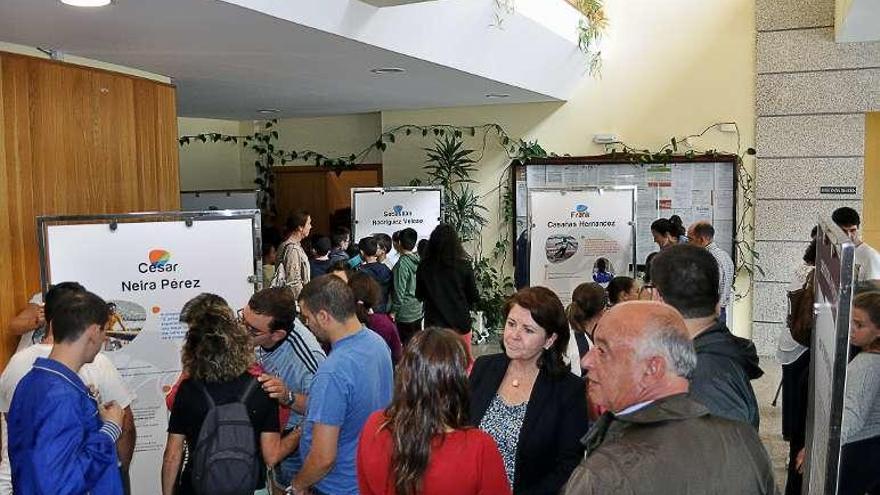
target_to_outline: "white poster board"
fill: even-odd
[[[407,228],[413,228],[418,234],[419,239],[427,239],[441,220],[442,190],[437,187],[395,187],[391,188],[351,188],[351,198],[353,223],[352,230],[354,242],[377,233],[384,233],[390,236],[395,232]]]
[[[635,187],[618,186],[609,188],[589,188],[578,190],[538,189],[529,191],[528,199],[530,216],[530,286],[546,286],[558,295],[564,304],[570,303],[572,291],[581,283],[594,281],[606,286],[610,278],[617,275],[631,275],[635,264],[634,239],[636,192]],[[604,263],[606,270],[599,270]]]
[[[162,457],[166,441],[169,412],[164,397],[181,373],[180,352],[187,327],[178,320],[183,303],[204,291],[225,297],[233,309],[243,307],[254,292],[254,283],[261,270],[254,270],[260,254],[255,235],[259,230],[259,212],[255,210],[227,210],[222,212],[206,212],[168,221],[161,220],[182,213],[136,214],[108,217],[40,217],[37,223],[43,260],[43,287],[63,281],[76,281],[109,302],[115,303],[123,322],[110,330],[104,352],[114,363],[136,398],[131,406],[137,430],[135,453],[130,470],[132,493],[136,495],[153,495],[159,492]]]
[[[841,427],[849,347],[854,271],[853,265],[854,245],[844,233],[827,218],[819,222],[815,276],[815,324],[812,335],[810,370],[809,406],[807,420],[806,461],[803,488],[803,493],[811,495],[832,495],[837,493],[841,444]]]

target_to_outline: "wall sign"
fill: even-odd
[[[857,195],[857,186],[820,186],[819,190],[820,194],[852,195]]]

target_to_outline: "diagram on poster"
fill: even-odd
[[[149,216],[133,222],[119,222],[112,230],[105,219],[75,220],[88,223],[71,223],[62,217],[41,218],[40,232],[44,253],[44,286],[64,281],[77,281],[116,307],[104,351],[114,363],[135,398],[131,406],[137,430],[135,453],[130,472],[132,489],[135,495],[155,494],[165,445],[168,417],[165,396],[181,373],[180,352],[187,328],[179,320],[181,308],[189,299],[203,292],[215,293],[226,299],[232,308],[242,308],[254,291],[255,262],[260,256],[254,241],[259,216],[257,210],[225,210],[223,218],[197,219],[188,226],[186,221],[151,221]],[[159,214],[167,218],[175,214]]]
[[[534,286],[545,286],[557,293],[565,304],[570,301],[572,291],[581,283],[592,281],[605,285],[616,275],[630,274],[634,261],[634,225],[635,187],[615,187],[578,190],[531,190],[528,198],[531,228],[530,239],[530,284]]]

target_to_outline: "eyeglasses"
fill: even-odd
[[[653,299],[655,288],[654,284],[646,283],[639,289],[638,296],[640,300],[645,300],[645,299],[649,300]]]
[[[264,333],[259,329],[248,323],[244,316],[243,308],[237,309],[237,318],[239,322],[243,325],[250,335],[255,337],[261,335],[259,334]]]

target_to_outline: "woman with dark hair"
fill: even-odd
[[[576,287],[572,294],[572,301],[566,309],[566,314],[571,332],[571,337],[567,349],[567,356],[572,372],[578,376],[585,376],[586,370],[581,367],[580,363],[582,359],[593,345],[593,332],[607,305],[606,290],[596,283],[583,283]]]
[[[308,237],[311,231],[312,224],[310,215],[305,210],[297,210],[288,217],[286,224],[286,238],[278,247],[276,256],[275,273],[271,282],[271,287],[288,287],[293,291],[294,295],[298,296],[303,287],[310,281],[310,265],[308,256],[302,245],[302,241]]]
[[[636,280],[627,276],[619,276],[613,278],[606,288],[609,305],[612,306],[616,304],[632,300],[638,300],[640,287]]]
[[[464,346],[453,331],[432,327],[415,334],[408,345],[398,366],[393,399],[387,410],[374,412],[368,419],[360,436],[357,458],[358,482],[361,495],[446,495],[509,494],[510,490],[500,455],[493,439],[483,431],[468,426],[468,386],[466,370],[468,359]]]
[[[679,223],[675,223],[669,219],[664,218],[660,218],[651,223],[650,228],[654,241],[661,250],[679,243],[680,236],[684,234],[684,229],[679,218]]]
[[[569,339],[569,329],[562,303],[552,291],[543,287],[523,288],[511,296],[504,307],[505,325],[503,336],[503,353],[480,357],[475,363],[470,379],[471,402],[470,417],[472,424],[486,431],[495,439],[504,460],[505,470],[516,494],[557,494],[583,456],[583,447],[580,440],[588,428],[584,383],[569,371],[564,359]]]
[[[402,346],[396,325],[386,313],[377,313],[373,310],[380,302],[382,297],[380,285],[371,276],[364,272],[356,271],[349,276],[348,284],[357,301],[356,313],[358,320],[368,328],[381,336],[390,349],[393,364],[397,364],[401,357],[402,351]]]
[[[424,302],[424,326],[437,326],[454,330],[461,335],[465,343],[468,356],[472,356],[471,349],[471,324],[470,309],[479,301],[475,278],[470,259],[464,250],[455,229],[450,224],[440,224],[431,232],[425,254],[416,270],[416,298]]]
[[[244,403],[254,432],[252,447],[263,454],[257,461],[272,466],[289,454],[298,442],[299,433],[295,432],[282,439],[279,432],[278,405],[263,390],[253,373],[247,371],[255,359],[247,331],[236,321],[233,311],[218,297],[203,293],[193,302],[186,305],[185,323],[189,326],[182,352],[182,363],[188,377],[181,382],[172,407],[161,475],[163,495],[197,493],[193,477],[193,466],[199,456],[198,441],[204,418],[212,407],[238,402]],[[266,482],[260,468],[256,486],[229,487],[228,493],[251,493]],[[180,471],[185,443],[189,452],[187,464]]]
[[[684,225],[682,220],[680,216],[676,215],[671,215],[669,220],[673,227],[674,233],[677,238],[678,243],[684,244],[688,242],[687,233],[687,229]]]

